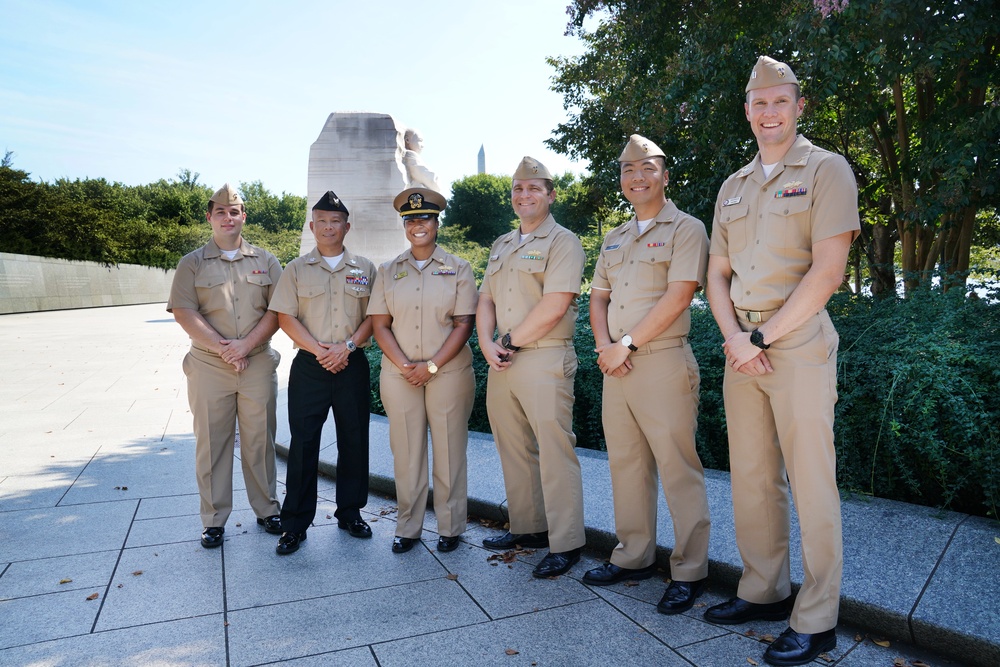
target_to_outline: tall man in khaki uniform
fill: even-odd
[[[343,242],[350,228],[348,209],[332,190],[328,192],[313,206],[310,227],[317,244],[311,252],[288,263],[269,307],[277,314],[279,325],[299,350],[291,366],[288,388],[288,416],[291,437],[286,478],[286,494],[281,516],[283,531],[275,551],[282,556],[298,551],[316,514],[318,463],[322,429],[332,407],[335,422],[338,447],[336,497],[338,526],[354,537],[370,538],[373,533],[359,512],[367,504],[369,472],[369,432],[370,410],[369,365],[363,349],[372,336],[372,325],[366,311],[377,271],[370,260],[347,251]]]
[[[244,203],[237,191],[227,183],[211,196],[206,217],[214,232],[211,242],[181,258],[174,278],[167,308],[193,341],[183,363],[196,440],[196,467],[203,527],[201,545],[207,548],[219,547],[223,541],[224,527],[232,509],[232,479],[236,426],[239,421],[241,460],[248,498],[260,524],[267,532],[280,534],[279,505],[276,495],[275,440],[278,353],[270,348],[270,340],[277,328],[277,317],[268,311],[268,303],[281,273],[279,261],[271,254],[244,241],[241,234],[246,217]]]
[[[585,257],[579,238],[557,223],[548,211],[555,198],[552,177],[543,164],[526,156],[513,174],[511,202],[521,225],[493,243],[480,294],[476,323],[482,353],[488,364],[487,409],[502,465],[510,518],[510,530],[502,536],[482,541],[487,548],[549,547],[550,551],[532,573],[541,579],[566,573],[579,559],[581,548],[585,544],[582,479],[572,428],[573,386],[578,362],[572,342],[578,310],[577,303]]]
[[[690,609],[703,590],[708,571],[709,515],[703,468],[695,448],[699,396],[700,372],[687,338],[691,322],[689,307],[695,292],[704,282],[708,253],[708,237],[702,222],[680,211],[664,194],[669,178],[662,149],[641,135],[632,135],[619,159],[621,189],[636,213],[631,220],[607,233],[597,264],[591,291],[590,315],[600,370],[605,374],[603,389],[603,418],[613,487],[616,531],[619,542],[607,563],[584,574],[584,582],[594,585],[607,585],[630,579],[644,579],[653,575],[656,549],[657,481],[659,471],[673,522],[675,543],[671,556],[671,582],[656,609],[664,614],[676,614]]]
[[[744,567],[736,598],[706,610],[706,620],[724,624],[787,617],[790,602],[788,481],[800,520],[804,581],[791,611],[790,626],[764,653],[764,660],[775,665],[802,665],[835,647],[843,559],[840,508],[833,434],[838,336],[824,307],[843,279],[850,246],[859,229],[856,180],[845,158],[814,146],[797,132],[797,120],[805,108],[796,77],[788,65],[762,55],[754,67],[746,91],[745,113],[758,144],[758,156],[724,182],[716,202],[709,263],[707,292],[713,313],[723,335],[727,362],[724,391],[729,437],[736,536]]]

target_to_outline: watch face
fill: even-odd
[[[626,335],[622,337],[620,341],[622,345],[628,347],[632,345],[632,338],[631,336],[626,334]]]

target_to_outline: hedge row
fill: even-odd
[[[841,337],[838,359],[838,401],[835,431],[840,487],[845,491],[996,517],[1000,490],[1000,337],[1000,307],[994,299],[967,298],[956,289],[946,294],[935,290],[917,293],[905,300],[880,300],[849,294],[836,294],[828,307]],[[699,453],[706,467],[729,470],[727,432],[722,396],[724,357],[721,350],[722,339],[706,304],[697,301],[692,307],[691,343],[701,369],[701,398],[698,434]],[[581,448],[606,449],[601,417],[602,376],[596,365],[589,319],[589,298],[585,295],[580,298],[580,313],[574,342],[580,361],[575,387],[574,428]],[[485,402],[487,367],[479,352],[475,333],[472,338],[477,384],[475,405],[469,428],[489,433]],[[371,389],[373,412],[385,414],[379,396],[379,351],[374,346],[368,351],[372,362]]]

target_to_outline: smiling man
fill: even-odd
[[[336,516],[339,527],[354,537],[370,538],[373,533],[359,512],[367,504],[369,472],[369,423],[370,417],[369,364],[364,352],[372,334],[372,323],[366,312],[376,275],[372,262],[345,249],[344,240],[350,229],[348,209],[332,190],[326,192],[313,207],[310,228],[316,239],[316,248],[289,263],[270,304],[283,331],[291,338],[299,350],[290,369],[288,389],[288,417],[291,437],[286,478],[286,494],[281,516],[283,531],[275,550],[279,555],[288,555],[298,550],[316,513],[320,437],[329,412],[333,411],[337,436]]]
[[[205,215],[212,228],[212,241],[180,259],[166,308],[191,338],[191,348],[183,361],[196,442],[196,469],[203,526],[201,545],[207,549],[222,546],[225,525],[232,510],[232,480],[236,429],[239,422],[241,460],[248,498],[260,524],[269,533],[280,534],[279,505],[276,495],[275,440],[278,353],[270,348],[270,339],[277,329],[277,318],[267,307],[281,272],[279,261],[271,254],[244,241],[241,234],[246,217],[244,203],[236,189],[227,183],[212,195]]]
[[[736,598],[706,610],[705,619],[719,624],[738,624],[753,620],[781,620],[791,614],[789,626],[764,652],[766,662],[780,666],[805,664],[835,647],[843,559],[840,509],[833,434],[838,336],[824,306],[842,282],[851,243],[859,231],[856,181],[845,158],[817,147],[797,133],[797,121],[806,105],[790,66],[762,55],[753,68],[746,90],[745,114],[758,143],[758,156],[724,182],[716,202],[709,261],[707,293],[714,316],[723,335],[727,363],[724,381],[736,538],[744,566]],[[789,567],[789,482],[800,523],[804,582],[792,607]]]
[[[511,199],[520,227],[500,237],[492,247],[480,293],[476,322],[482,354],[488,363],[487,410],[502,465],[510,518],[510,530],[502,536],[482,540],[486,548],[549,547],[550,551],[532,572],[535,577],[542,578],[564,574],[578,561],[584,542],[582,471],[574,450],[576,439],[572,429],[573,389],[578,360],[572,342],[585,257],[579,238],[556,222],[548,210],[556,198],[551,176],[544,164],[525,156],[513,175]]]
[[[695,448],[700,378],[698,366],[687,338],[691,323],[689,307],[696,290],[704,284],[709,240],[702,222],[680,211],[664,194],[669,181],[664,152],[647,138],[632,134],[620,158],[620,189],[635,211],[632,219],[607,233],[595,270],[591,292],[590,315],[600,370],[604,373],[602,414],[613,486],[616,532],[619,542],[609,562],[584,574],[585,584],[604,585],[651,577],[655,566],[658,476],[661,480],[673,523],[675,542],[671,557],[671,582],[656,609],[663,614],[676,614],[689,610],[703,590],[708,571],[709,515],[703,468]]]

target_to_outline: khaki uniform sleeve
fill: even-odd
[[[728,179],[721,188],[715,205],[709,254],[729,257],[728,240],[725,227],[720,223],[723,198],[729,184]]]
[[[181,259],[175,272],[166,308],[167,312],[171,312],[176,308],[183,308],[198,310],[200,305],[195,287],[196,261],[190,253]]]
[[[388,284],[386,277],[388,272],[387,268],[388,264],[383,264],[378,269],[374,285],[371,291],[371,295],[366,312],[369,315],[390,315],[385,294]]]
[[[672,258],[668,273],[668,282],[691,281],[696,281],[700,286],[704,286],[706,277],[709,241],[703,223],[695,218],[687,216],[680,219],[674,234]]]
[[[611,285],[607,275],[605,258],[605,248],[612,242],[616,230],[612,229],[605,237],[601,247],[600,253],[595,264],[595,270],[592,282],[592,288],[596,288],[606,290],[611,290]]]
[[[293,261],[281,274],[273,291],[268,308],[272,311],[289,315],[295,318],[299,318],[298,305],[297,276],[298,265]]]
[[[560,230],[555,236],[550,247],[548,260],[546,266],[543,294],[558,292],[580,293],[584,266],[586,261],[586,257],[579,238],[569,231]]]
[[[856,237],[860,229],[857,183],[853,173],[845,158],[836,154],[828,154],[817,168],[814,181],[816,190],[813,194],[811,239],[813,243],[850,231],[854,232],[852,239]]]

